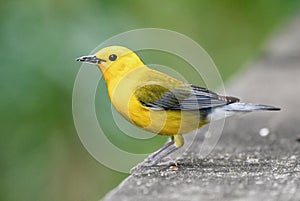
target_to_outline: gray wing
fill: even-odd
[[[180,87],[164,93],[164,95],[159,99],[152,102],[146,102],[140,101],[143,105],[153,110],[184,110],[188,111],[197,110],[207,110],[218,107],[226,105],[234,102],[238,102],[239,100],[238,98],[227,96],[221,96],[205,88],[200,87],[193,85],[187,85],[184,87]]]

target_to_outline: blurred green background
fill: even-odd
[[[217,65],[224,80],[228,78],[244,64],[258,55],[265,40],[299,8],[300,0],[250,0],[246,1],[230,0],[225,1],[207,0],[191,0],[187,1],[171,0],[132,1],[94,0],[77,1],[65,0],[1,0],[0,15],[1,30],[0,34],[1,46],[0,54],[1,62],[1,98],[0,183],[0,200],[6,201],[31,200],[41,200],[45,201],[60,200],[68,201],[81,200],[98,200],[123,180],[127,175],[113,171],[103,166],[92,158],[81,144],[73,124],[71,105],[72,101],[72,89],[76,74],[81,65],[73,60],[79,56],[87,54],[101,42],[119,33],[138,28],[155,27],[173,30],[189,36],[206,49]],[[136,148],[136,152],[153,150],[161,146],[165,138],[159,138],[152,143],[147,143],[147,147],[141,143]],[[116,130],[113,134],[115,140],[122,139],[122,143],[126,145],[126,140]],[[109,106],[107,96],[103,95],[104,102]],[[105,92],[104,85],[100,89]]]

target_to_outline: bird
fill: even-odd
[[[100,69],[107,86],[108,94],[112,104],[119,113],[128,121],[138,127],[156,134],[170,137],[170,141],[155,152],[149,155],[147,160],[150,165],[155,165],[172,153],[184,145],[184,140],[183,135],[198,129],[211,122],[211,120],[223,118],[239,113],[264,110],[269,111],[277,111],[281,108],[266,105],[247,103],[243,103],[237,98],[232,96],[220,95],[204,87],[199,86],[181,81],[161,72],[155,70],[148,67],[135,52],[126,47],[120,46],[109,46],[101,49],[94,54],[77,58],[76,61],[88,63],[95,65]]]

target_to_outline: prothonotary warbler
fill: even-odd
[[[280,108],[270,106],[247,103],[240,103],[238,98],[227,96],[221,96],[205,88],[185,83],[165,74],[152,69],[148,68],[136,54],[128,48],[119,46],[110,46],[102,49],[93,55],[78,57],[76,61],[91,63],[97,65],[101,71],[106,82],[110,99],[117,111],[126,119],[135,125],[154,133],[161,135],[166,135],[171,137],[171,141],[167,143],[157,151],[148,157],[149,164],[155,164],[168,155],[184,145],[184,141],[182,135],[197,129],[210,122],[213,116],[218,116],[225,117],[240,112],[247,112],[259,110],[280,110]]]

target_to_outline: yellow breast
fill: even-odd
[[[124,71],[121,65],[111,66],[108,71],[104,72],[104,77],[106,81],[111,102],[119,113],[132,123],[142,128],[151,132],[163,135],[172,135],[188,133],[208,123],[209,122],[201,120],[200,112],[194,111],[196,112],[191,111],[151,110],[143,105],[141,103],[134,95],[137,88],[147,84],[146,78],[153,75],[153,71],[144,66]],[[157,79],[157,77],[151,78],[148,80]]]

